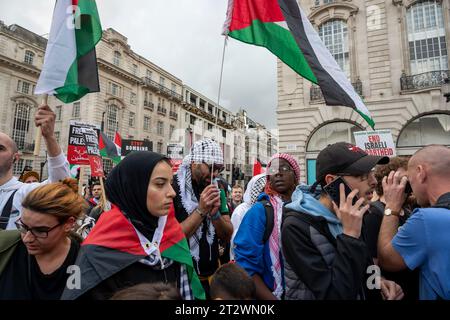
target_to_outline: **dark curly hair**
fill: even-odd
[[[397,156],[399,157],[394,157],[390,159],[389,163],[385,165],[378,165],[375,170],[375,177],[377,181],[377,186],[375,190],[378,195],[382,197],[383,193],[382,181],[385,176],[388,176],[391,171],[395,171],[399,169],[400,168],[407,170],[408,160],[409,162],[409,157],[401,156]]]

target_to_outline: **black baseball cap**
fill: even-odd
[[[339,173],[357,176],[368,173],[378,164],[385,164],[389,163],[389,158],[384,156],[375,156],[369,155],[362,149],[352,144],[345,142],[339,142],[328,146],[319,153],[316,162],[316,179],[317,183],[321,183],[327,174],[337,174]]]

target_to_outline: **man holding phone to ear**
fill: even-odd
[[[319,200],[297,188],[292,197],[292,202],[286,206],[282,228],[282,244],[285,260],[286,299],[313,300],[336,300],[341,299],[352,300],[376,297],[381,298],[378,290],[369,290],[367,267],[373,264],[367,246],[361,238],[361,232],[363,216],[368,209],[376,183],[372,170],[378,164],[387,164],[390,158],[369,155],[358,147],[343,141],[329,146],[322,150],[318,156],[316,164],[316,185],[321,184],[323,191]],[[401,299],[403,295],[401,288],[393,282],[380,278],[382,296],[386,299]]]
[[[21,203],[25,196],[35,188],[39,186],[39,183],[25,184],[19,181],[13,174],[14,163],[19,160],[19,150],[14,140],[4,133],[0,131],[0,230],[16,229],[15,222],[21,214],[22,207]],[[48,169],[49,177],[48,182],[56,182],[65,178],[70,177],[69,165],[66,158],[57,142],[54,132],[55,119],[56,117],[53,111],[47,106],[40,106],[37,110],[35,116],[35,125],[41,128],[41,132],[47,148],[48,158]]]

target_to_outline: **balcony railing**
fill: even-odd
[[[144,85],[145,85],[163,94],[180,102],[182,101],[182,95],[181,95],[170,89],[154,81],[147,77],[143,78]]]
[[[404,72],[400,78],[401,88],[402,91],[410,91],[427,89],[431,88],[440,87],[444,84],[446,79],[450,76],[449,70],[441,70],[437,71],[433,71],[414,75],[407,76]]]
[[[35,148],[35,144],[33,143],[20,143],[18,144],[18,148],[21,152],[28,153],[33,153]]]
[[[159,114],[166,115],[167,113],[167,109],[160,106],[158,106],[157,111]]]
[[[154,110],[154,103],[152,102],[144,101],[144,108],[152,111]]]
[[[310,100],[316,102],[325,100],[324,99],[323,94],[319,86],[313,85],[310,89]],[[352,83],[353,86],[356,92],[362,97],[362,84],[361,80],[358,79],[355,83]]]
[[[178,116],[179,115],[175,112],[171,111],[169,113],[170,118],[177,120]]]

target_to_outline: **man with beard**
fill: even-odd
[[[388,157],[371,156],[356,146],[344,142],[340,142],[328,146],[319,153],[316,164],[316,184],[322,185],[322,189],[339,176],[353,190],[346,196],[343,183],[339,185],[339,203],[335,203],[327,193],[323,192],[318,200],[308,193],[304,192],[299,188],[292,194],[292,203],[286,204],[281,234],[283,252],[285,261],[286,300],[354,300],[375,297],[382,298],[378,290],[367,291],[366,280],[368,267],[373,265],[368,249],[361,236],[363,216],[368,209],[376,181],[372,170],[375,165],[390,162]],[[388,299],[400,299],[404,296],[401,288],[391,281],[380,279],[383,296]],[[353,200],[356,197],[360,198],[354,204]]]
[[[4,133],[0,132],[0,230],[8,229],[16,229],[14,222],[20,217],[22,210],[22,201],[28,193],[40,185],[37,183],[25,184],[19,181],[13,174],[13,164],[19,160],[19,150],[14,140]],[[40,126],[43,138],[47,147],[48,159],[48,166],[49,180],[43,183],[57,182],[65,178],[70,177],[69,165],[58,143],[54,134],[55,116],[54,112],[47,106],[42,106],[38,108],[35,117],[35,125]]]
[[[174,204],[175,214],[189,242],[191,254],[194,261],[194,266],[199,276],[208,298],[209,296],[209,279],[219,267],[219,251],[218,238],[226,242],[230,241],[233,230],[229,214],[220,212],[220,191],[215,183],[211,184],[211,173],[215,180],[225,166],[221,148],[216,142],[210,139],[205,139],[196,142],[192,147],[189,154],[185,157],[174,178],[173,187],[176,193]]]

